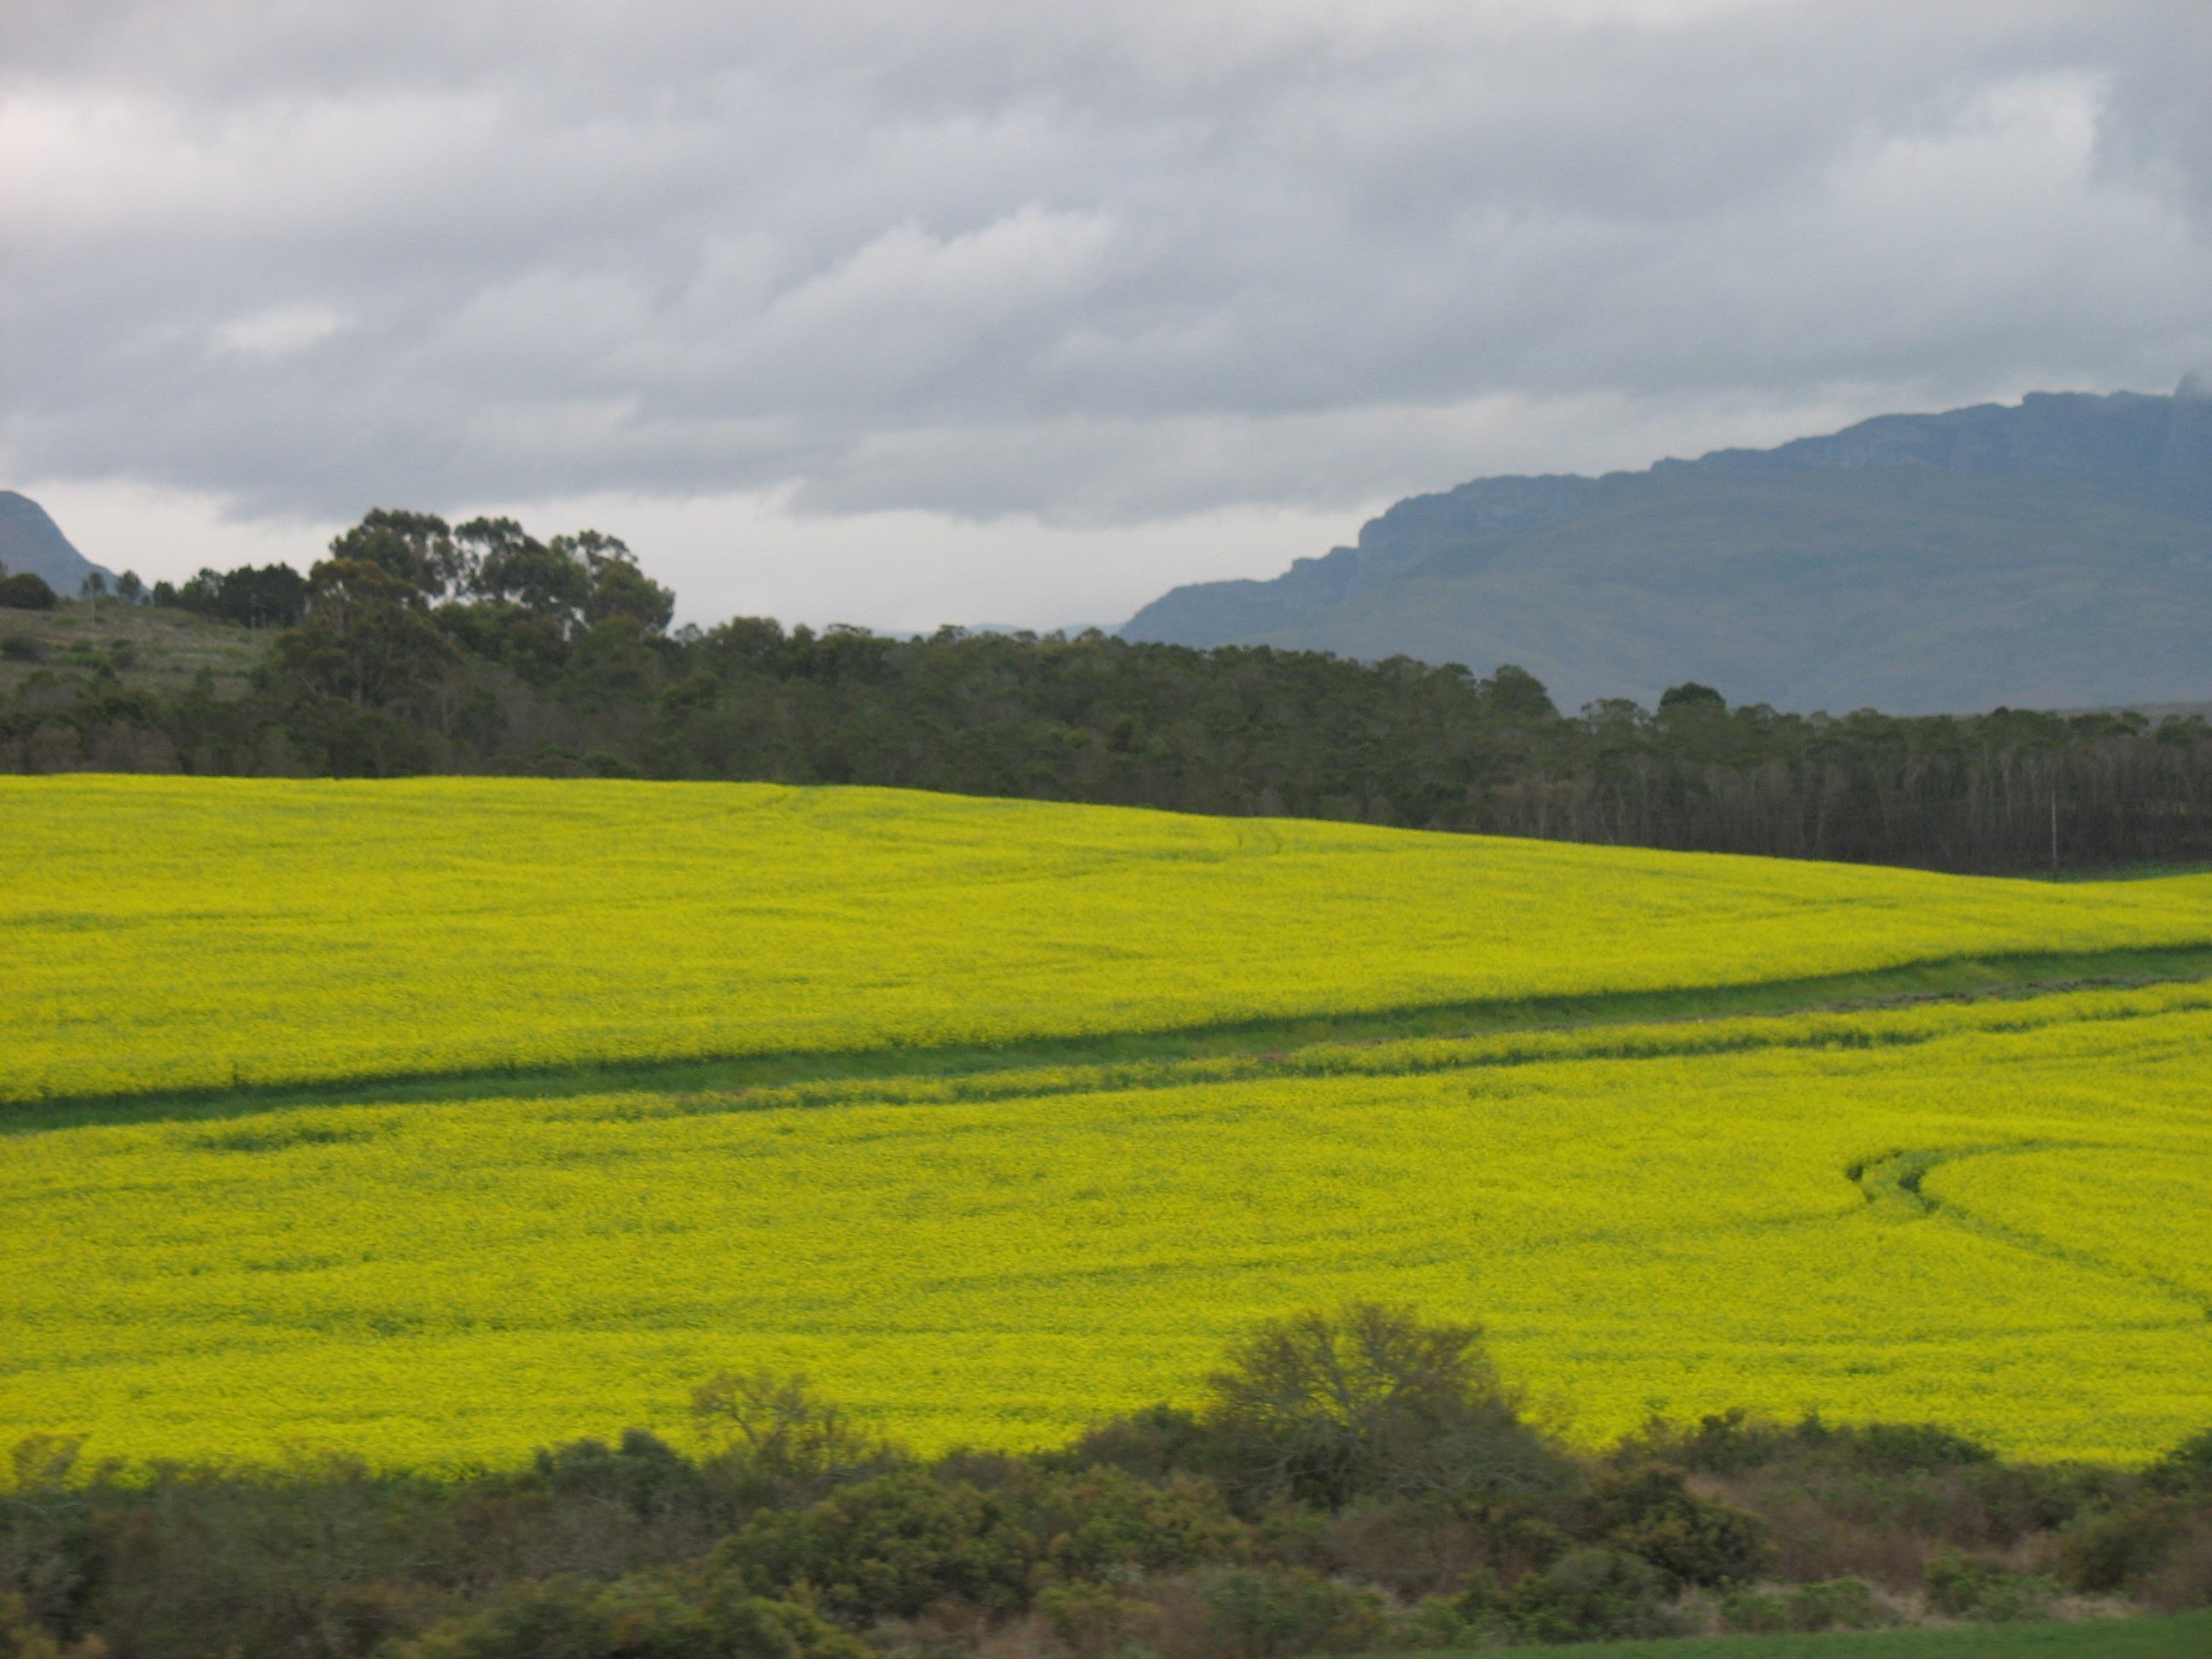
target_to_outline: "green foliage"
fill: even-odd
[[[785,1376],[766,1371],[743,1374],[724,1371],[694,1388],[690,1405],[694,1431],[713,1449],[719,1474],[752,1502],[790,1507],[815,1502],[842,1485],[887,1473],[907,1462],[905,1455],[859,1425],[844,1408],[816,1395],[804,1375]]]
[[[1936,1425],[1899,1425],[1879,1422],[1829,1431],[1830,1437],[1845,1448],[1851,1460],[1863,1467],[1891,1472],[1923,1471],[1989,1463],[1996,1458],[1993,1451],[1974,1441]]]
[[[1625,1457],[1660,1461],[1679,1468],[1705,1474],[1735,1474],[1781,1463],[1816,1464],[1879,1474],[1899,1474],[1972,1468],[1993,1462],[1995,1452],[1978,1442],[1937,1425],[1874,1422],[1832,1425],[1811,1414],[1791,1425],[1757,1418],[1738,1407],[1705,1416],[1692,1425],[1676,1425],[1655,1418],[1622,1447]]]
[[[1054,1571],[1069,1578],[1094,1578],[1127,1570],[1175,1571],[1232,1559],[1245,1552],[1249,1531],[1225,1507],[1212,1485],[1176,1474],[1157,1485],[1109,1467],[1047,1477],[1015,1498],[1033,1534],[1042,1540],[1042,1558]]]
[[[1305,1570],[1292,1569],[1229,1569],[1202,1577],[1200,1583],[1207,1613],[1206,1652],[1223,1659],[1290,1659],[1307,1654],[1354,1654],[1375,1647],[1388,1638],[1389,1626],[1380,1596],[1337,1583]]]
[[[375,507],[359,524],[340,533],[328,544],[331,559],[372,564],[429,599],[453,596],[465,588],[473,572],[473,559],[443,519],[429,514]]]
[[[2079,1620],[1997,1626],[1945,1623],[1924,1628],[1852,1632],[1740,1634],[1589,1643],[1549,1650],[1552,1659],[2201,1659],[2212,1645],[2212,1614],[2176,1618],[2088,1617]]]
[[[2058,1573],[2070,1588],[2089,1593],[2113,1593],[2139,1585],[2164,1564],[2186,1531],[2190,1510],[2178,1496],[2149,1496],[2117,1509],[2083,1516],[2063,1532]]]
[[[1037,1456],[963,1453],[837,1488],[823,1502],[744,1515],[732,1500],[726,1451],[693,1459],[646,1434],[551,1447],[522,1471],[435,1481],[379,1476],[333,1460],[272,1475],[168,1466],[127,1480],[115,1468],[84,1468],[67,1438],[20,1443],[0,1479],[0,1659],[98,1659],[112,1647],[137,1659],[210,1659],[295,1652],[334,1659],[865,1659],[874,1642],[902,1655],[1003,1650],[1041,1630],[1071,1659],[1245,1659],[1657,1637],[1700,1617],[1699,1603],[1678,1604],[1668,1572],[1615,1540],[1623,1522],[1680,1510],[1682,1495],[1643,1465],[1569,1462],[1569,1489],[1496,1504],[1400,1499],[1329,1515],[1279,1507],[1256,1527],[1237,1522],[1205,1483],[1173,1471],[1154,1480],[1062,1450]],[[1864,1579],[1844,1577],[1726,1590],[1711,1606],[1729,1630],[1756,1633],[1872,1630],[1887,1618]],[[1929,1563],[1928,1605],[1939,1617],[2000,1624],[2046,1614],[2057,1585],[1954,1548]],[[2179,1607],[2212,1600],[2212,1509],[2157,1496],[2147,1523],[2168,1535],[2162,1558],[2134,1560],[2129,1588],[2147,1605]],[[1473,1538],[1491,1553],[1452,1599],[1420,1595],[1412,1570],[1389,1583],[1351,1547],[1346,1528],[1364,1528],[1362,1548],[1465,1559]],[[1801,1530],[1851,1516],[1799,1504],[1787,1512]],[[2104,1511],[2086,1508],[2054,1541],[2066,1546]],[[1387,1583],[1406,1611],[1393,1613],[1375,1590]],[[1964,1639],[1960,1652],[2009,1652]],[[1728,1656],[1767,1651],[1749,1639]]]
[[[614,1447],[588,1438],[538,1451],[520,1489],[589,1499],[624,1511],[641,1521],[715,1507],[711,1476],[653,1434],[635,1428],[625,1431]]]
[[[1936,1610],[1953,1616],[1991,1623],[2024,1622],[2045,1618],[2063,1588],[2048,1577],[2021,1573],[1966,1553],[1951,1549],[1937,1555],[1928,1563],[1924,1576],[1929,1603]]]
[[[2146,1472],[2147,1483],[2156,1492],[2176,1496],[2212,1495],[2212,1430],[2207,1430],[2186,1439],[2162,1455]]]
[[[1042,1558],[1042,1543],[1000,1496],[913,1471],[896,1474],[848,1486],[802,1510],[764,1510],[716,1551],[714,1562],[764,1595],[785,1594],[801,1585],[812,1587],[824,1608],[841,1619],[863,1622],[887,1617],[914,1617],[934,1603],[955,1597],[1001,1612],[1026,1603],[1032,1574]]]
[[[1645,1467],[1604,1472],[1583,1501],[1589,1529],[1657,1569],[1670,1592],[1691,1586],[1716,1586],[1753,1577],[1767,1558],[1765,1532],[1757,1518],[1728,1506],[1700,1499],[1689,1492],[1681,1472],[1656,1463]]]
[[[310,583],[289,566],[273,563],[262,568],[242,566],[223,574],[206,568],[167,595],[167,601],[187,611],[251,628],[289,627],[299,623],[309,599]]]
[[[1280,1496],[1334,1509],[1363,1494],[1470,1493],[1545,1486],[1559,1478],[1556,1457],[1522,1421],[1481,1346],[1479,1327],[1423,1323],[1411,1308],[1358,1302],[1334,1314],[1316,1310],[1265,1324],[1231,1346],[1226,1366],[1211,1377],[1205,1424],[1220,1441],[1232,1486],[1251,1504]]]
[[[1153,1603],[1106,1584],[1081,1582],[1044,1588],[1037,1596],[1036,1610],[1055,1640],[1072,1659],[1118,1659],[1139,1649],[1139,1638],[1153,1625],[1158,1611]]]
[[[629,547],[618,538],[587,529],[571,536],[555,537],[549,548],[555,555],[580,563],[587,574],[587,589],[581,605],[581,620],[593,629],[618,619],[630,623],[640,635],[657,635],[665,629],[674,614],[675,594],[641,574]]]
[[[562,1579],[522,1587],[488,1607],[444,1622],[396,1649],[397,1659],[866,1659],[866,1649],[800,1605],[727,1594],[682,1575],[626,1579],[607,1585]]]
[[[1194,1412],[1162,1403],[1109,1419],[1084,1432],[1064,1454],[1070,1466],[1104,1465],[1154,1482],[1177,1472],[1207,1472],[1212,1438]]]
[[[1539,1572],[1531,1573],[1493,1602],[1480,1587],[1462,1601],[1462,1611],[1475,1619],[1492,1613],[1507,1632],[1519,1639],[1547,1644],[1674,1634],[1681,1622],[1670,1607],[1666,1576],[1643,1558],[1615,1548],[1588,1547],[1569,1553]]]
[[[429,694],[448,678],[459,661],[450,644],[424,614],[418,590],[376,563],[334,558],[317,564],[308,580],[302,623],[279,639],[275,659],[277,674],[311,694],[368,710],[425,711]]]
[[[0,1659],[58,1659],[59,1650],[56,1644],[31,1623],[29,1613],[21,1595],[0,1591]]]
[[[1871,1629],[1884,1622],[1871,1586],[1861,1578],[1847,1577],[1795,1586],[1781,1591],[1745,1589],[1730,1591],[1718,1603],[1719,1616],[1729,1630],[1741,1632],[1808,1632]]]
[[[32,572],[21,572],[0,577],[0,609],[46,611],[55,609],[59,599],[43,578]]]
[[[44,753],[27,740],[58,720],[118,767],[250,773],[264,769],[270,727],[313,769],[378,776],[396,769],[530,773],[546,748],[609,757],[604,775],[865,783],[1238,815],[1292,816],[1564,839],[1984,870],[2048,869],[2054,799],[2069,866],[2212,859],[2212,731],[2202,720],[1997,711],[1978,718],[1801,715],[1725,703],[1713,688],[1685,682],[1669,690],[1659,718],[1618,699],[1563,718],[1537,678],[1508,664],[1486,678],[1402,657],[1376,664],[1258,647],[1199,651],[1111,638],[939,635],[908,641],[744,618],[669,635],[675,595],[645,576],[619,539],[589,529],[541,542],[509,519],[447,526],[436,515],[379,509],[334,539],[325,565],[383,577],[399,605],[357,614],[343,644],[313,612],[331,599],[285,566],[203,573],[154,597],[206,616],[309,635],[272,648],[261,682],[240,699],[166,695],[143,710],[117,711],[86,692],[64,708],[0,706],[0,767],[26,768]],[[377,709],[414,741],[331,714],[316,697]],[[504,704],[499,720],[461,720],[462,702]],[[410,612],[451,649],[446,653],[399,614]]]

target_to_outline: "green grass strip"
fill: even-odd
[[[2212,1613],[2195,1613],[2172,1617],[2081,1620],[2066,1623],[1930,1627],[1886,1632],[1715,1637],[1589,1643],[1526,1649],[1559,1659],[2013,1659],[2013,1656],[2053,1656],[2055,1659],[2200,1659],[2212,1650]],[[1472,1659],[1470,1655],[1439,1654],[1434,1659]]]

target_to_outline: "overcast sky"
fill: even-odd
[[[1708,1],[894,0],[371,3],[368,0],[6,0],[0,6],[0,483],[39,497],[91,558],[151,576],[275,556],[307,565],[334,528],[372,505],[514,512],[540,534],[589,524],[625,536],[698,621],[739,611],[914,629],[945,622],[1114,623],[1178,581],[1279,572],[1399,495],[1503,471],[1592,471],[2044,388],[2163,390],[2212,356],[2212,0]]]

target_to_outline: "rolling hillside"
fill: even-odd
[[[1566,706],[1614,696],[1651,703],[1665,686],[1691,678],[1719,686],[1730,699],[1801,709],[1964,712],[2001,706],[2084,707],[2198,699],[2212,693],[2212,662],[2199,644],[2212,623],[2212,398],[2033,395],[2020,405],[1887,417],[1767,452],[1731,451],[1603,477],[1493,478],[1401,503],[1363,529],[1358,546],[1298,562],[1276,580],[1214,583],[1179,589],[1144,609],[1121,630],[1127,638],[1203,645],[1242,641],[1492,666],[1510,660],[1534,672]]]
[[[1291,1309],[1381,1296],[1487,1324],[1499,1363],[1578,1440],[1598,1444],[1662,1409],[1942,1421],[2019,1455],[2148,1458],[2205,1420],[2212,1281],[2194,1244],[2212,1170],[2203,1103],[2212,1004],[2212,877],[2073,885],[870,790],[471,780],[371,783],[92,777],[3,781],[0,1146],[0,1422],[82,1441],[88,1458],[274,1457],[326,1445],[399,1469],[510,1465],[550,1437],[679,1425],[687,1390],[725,1368],[799,1370],[914,1444],[1040,1445],[1151,1400],[1188,1401],[1235,1332]]]

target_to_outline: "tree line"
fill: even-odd
[[[270,631],[267,655],[244,697],[218,697],[206,686],[160,697],[111,676],[78,687],[28,683],[0,716],[0,767],[380,775],[452,771],[873,784],[1232,814],[1282,815],[1617,844],[2006,872],[2212,860],[2212,730],[2203,719],[2011,710],[1956,716],[1790,714],[1686,681],[1648,708],[1618,699],[1564,713],[1534,678],[1509,665],[1487,674],[1400,657],[1373,664],[1257,646],[1197,650],[1112,637],[940,632],[908,640],[745,617],[671,630],[676,597],[642,573],[621,540],[591,530],[538,541],[514,521],[378,510],[343,533],[305,576],[277,564],[142,588],[143,599]]]
[[[1533,1425],[1489,1361],[1476,1327],[1425,1321],[1407,1307],[1360,1304],[1266,1322],[1234,1342],[1194,1409],[1160,1405],[1100,1425],[1066,1445],[1024,1455],[957,1449],[928,1460],[878,1437],[794,1376],[724,1373],[695,1389],[688,1445],[641,1431],[547,1448],[524,1468],[443,1477],[378,1472],[342,1456],[302,1456],[276,1468],[97,1467],[67,1437],[21,1439],[0,1462],[0,1652],[17,1659],[224,1659],[240,1653],[319,1659],[1253,1659],[1504,1646],[1707,1632],[1814,1630],[2183,1609],[2212,1605],[2212,1431],[2196,1436],[2142,1469],[2010,1462],[1940,1425],[1767,1422],[1731,1411],[1684,1425],[1656,1420],[1602,1453],[1574,1449]]]

